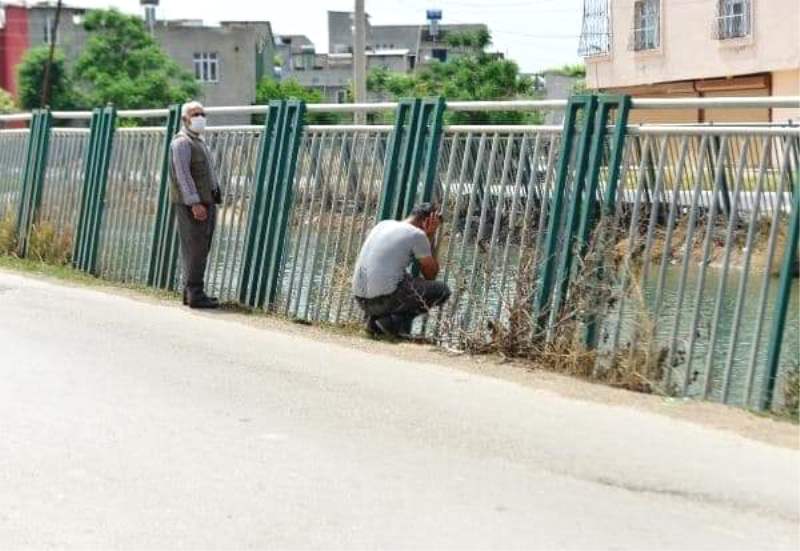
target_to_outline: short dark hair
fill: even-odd
[[[423,220],[429,217],[438,211],[438,207],[431,203],[425,202],[417,205],[413,208],[411,212],[411,216],[414,220],[419,221]]]

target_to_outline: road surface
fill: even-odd
[[[158,549],[333,548],[798,549],[798,452],[639,410],[587,402],[443,366],[370,353],[283,332],[252,327],[224,314],[198,314],[176,306],[0,273],[0,548]]]

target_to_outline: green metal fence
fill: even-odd
[[[205,135],[225,190],[206,278],[210,292],[230,301],[311,322],[360,323],[360,313],[350,294],[350,278],[361,243],[377,220],[403,217],[418,200],[439,202],[446,218],[437,240],[443,280],[454,290],[450,302],[419,322],[415,330],[445,345],[481,350],[504,346],[543,361],[565,351],[575,351],[594,373],[613,373],[632,364],[650,387],[671,395],[705,398],[760,409],[781,407],[783,387],[800,359],[800,309],[797,273],[799,129],[795,127],[628,126],[629,110],[659,106],[656,101],[613,96],[578,96],[565,103],[445,104],[443,100],[407,100],[391,106],[366,106],[366,111],[397,109],[394,126],[304,125],[304,104],[274,101],[270,106],[217,109],[221,113],[265,114],[264,125],[212,126]],[[54,116],[42,111],[31,116],[30,129],[0,129],[0,215],[14,216],[21,244],[38,224],[47,223],[73,243],[73,264],[106,279],[175,289],[182,274],[168,189],[169,144],[180,123],[180,105],[166,110],[115,113],[112,107],[85,114],[55,114],[55,123],[74,117],[71,127],[52,126]],[[444,110],[533,109],[563,108],[564,126],[443,126]],[[116,117],[164,120],[164,126],[115,127]],[[734,107],[763,106],[765,100],[719,100]],[[312,109],[343,110],[346,106],[308,106]]]

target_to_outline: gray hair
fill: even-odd
[[[190,111],[197,108],[204,109],[204,106],[200,102],[196,101],[191,101],[186,103],[182,107],[181,114],[183,118],[187,117]]]

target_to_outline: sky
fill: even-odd
[[[486,23],[492,31],[495,49],[517,62],[523,72],[535,72],[561,65],[580,61],[577,52],[582,13],[582,0],[364,0],[372,25],[391,24],[425,24],[426,9],[442,9],[444,23]],[[199,0],[162,0],[157,17],[171,19],[182,18],[201,19],[210,24],[223,20],[266,20],[271,22],[274,34],[304,34],[310,37],[321,53],[327,49],[327,11],[345,11],[353,9],[354,0],[221,0],[214,2]],[[126,12],[143,13],[138,0],[66,0],[65,4],[78,7],[115,7]]]

